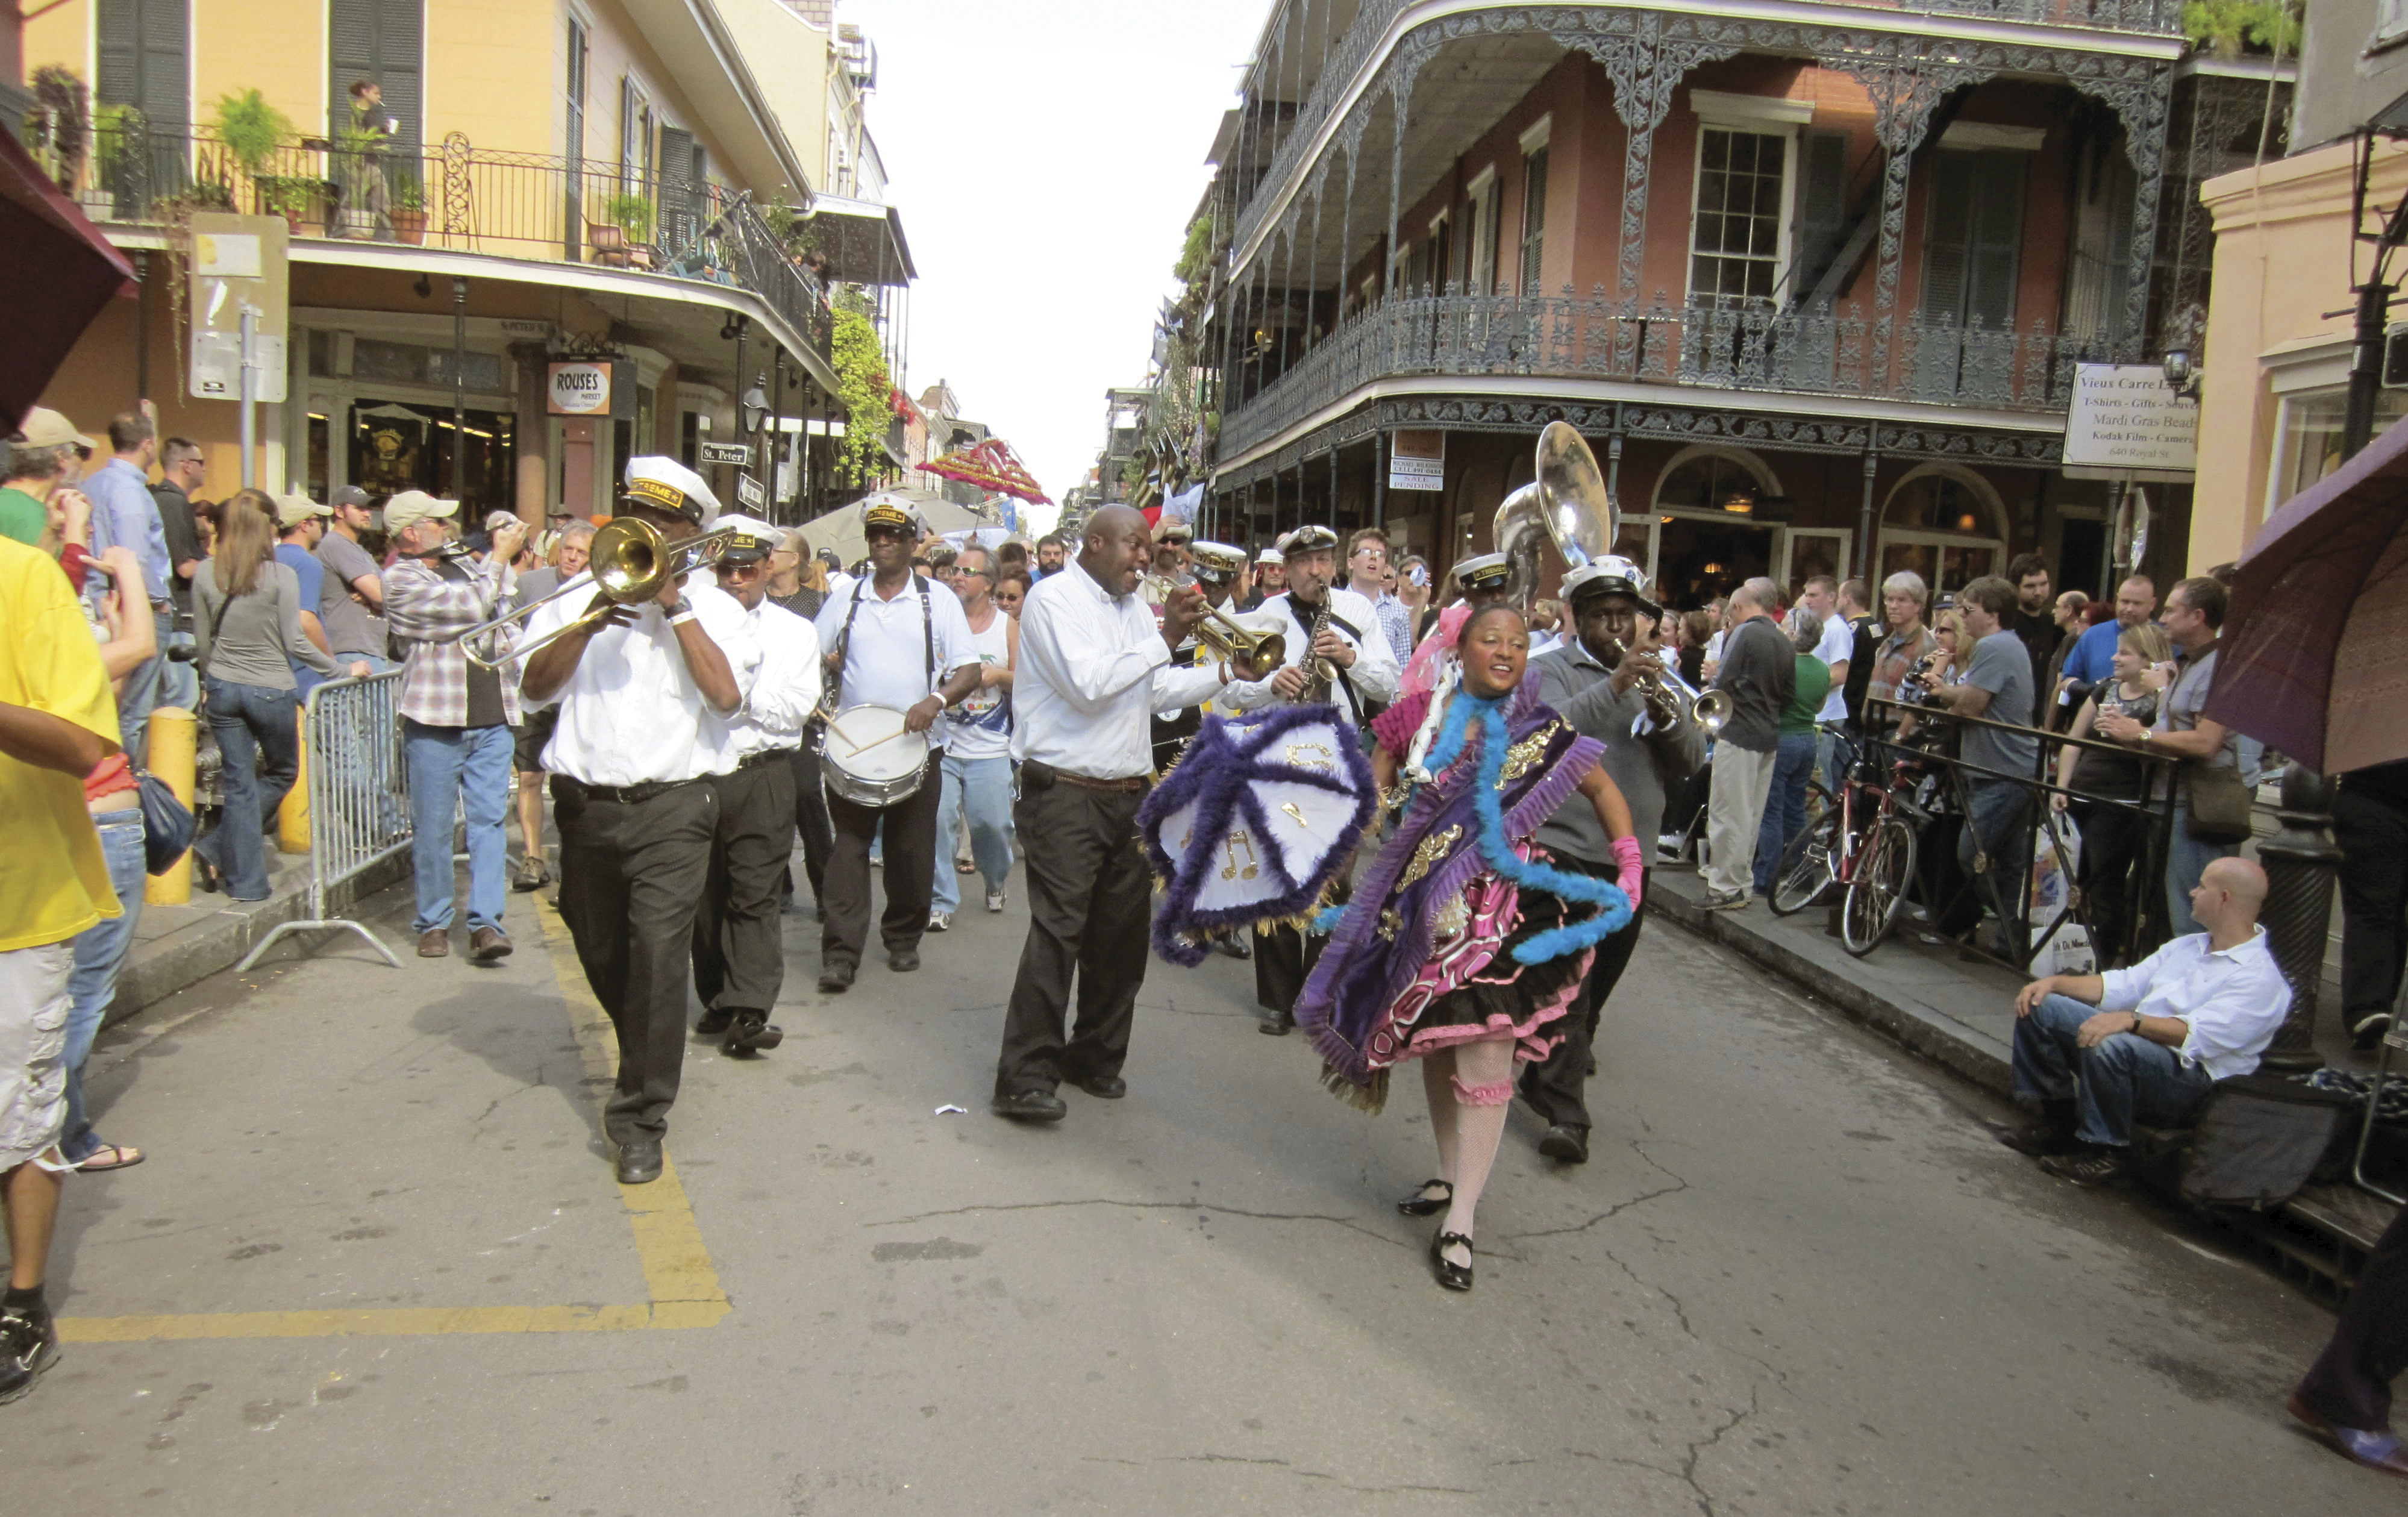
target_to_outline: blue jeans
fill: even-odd
[[[221,781],[222,809],[219,826],[194,849],[222,875],[228,894],[236,900],[262,901],[270,894],[263,830],[276,816],[297,774],[299,743],[294,692],[226,681],[211,677],[206,680],[209,726],[222,756]]]
[[[972,852],[988,891],[1003,890],[1011,866],[1012,773],[1008,754],[963,761],[947,751],[942,762],[942,786],[936,825],[938,844],[933,886],[935,909],[950,913],[960,907],[960,877],[953,866],[952,846],[959,821],[967,809]]]
[[[1839,794],[1856,759],[1856,744],[1854,738],[1843,733],[1825,728],[1817,730],[1815,771],[1825,787],[1835,795]]]
[[[1971,882],[1977,861],[1985,862],[2000,901],[2012,920],[2020,920],[2027,893],[2029,851],[2028,791],[2010,781],[1973,780],[1968,782],[1969,813],[1957,839],[1957,863]],[[1976,906],[1989,906],[1987,894],[1973,885],[1969,900]]]
[[[74,959],[69,984],[70,1005],[64,1060],[67,1073],[67,1115],[60,1145],[68,1162],[79,1163],[104,1145],[90,1126],[79,1077],[115,993],[118,976],[133,943],[143,904],[146,880],[145,829],[139,806],[94,818],[122,916],[96,923],[73,938]]]
[[[2191,1117],[2215,1083],[2202,1067],[2183,1062],[2175,1051],[2131,1033],[2118,1033],[2084,1051],[2076,1047],[2076,1032],[2099,1009],[2059,994],[2047,996],[2015,1024],[2013,1047],[2014,1088],[2019,1096],[2047,1100],[2079,1097],[2078,1138],[2092,1144],[2128,1147],[2135,1121],[2156,1125],[2179,1124]]]
[[[1756,845],[1753,883],[1756,894],[1770,895],[1781,853],[1804,826],[1808,781],[1814,768],[1817,756],[1816,733],[1782,733],[1779,737],[1770,790]]]
[[[159,704],[164,672],[170,664],[164,653],[173,637],[173,612],[153,611],[154,635],[159,651],[125,678],[117,699],[122,750],[137,768],[142,766],[144,738],[150,711]]]
[[[2172,816],[2167,853],[2166,888],[2170,911],[2171,936],[2180,937],[2203,931],[2190,909],[2189,892],[2198,885],[2206,866],[2216,859],[2236,856],[2241,845],[2202,842],[2189,835],[2186,807],[2177,802]]]
[[[468,925],[500,930],[507,897],[505,822],[513,753],[512,731],[508,726],[464,728],[425,725],[404,718],[403,749],[412,816],[412,856],[416,900],[415,933],[449,929],[454,918],[457,890],[452,836],[455,806],[464,813],[469,866]]]
[[[199,678],[194,664],[188,660],[162,659],[160,666],[160,677],[154,708],[177,708],[197,714],[200,701]],[[195,636],[190,632],[164,632],[160,634],[161,648],[180,647],[189,651],[195,646]]]

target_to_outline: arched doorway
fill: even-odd
[[[1956,465],[1933,462],[1912,470],[1894,486],[1884,508],[1878,551],[1879,577],[1908,569],[1921,576],[1936,594],[1952,594],[1975,578],[2004,571],[2006,508],[1995,489],[1977,474]]]
[[[1755,519],[1756,502],[1783,494],[1778,479],[1761,458],[1742,449],[1699,444],[1675,455],[1658,477],[1642,542],[1633,522],[1624,527],[1622,551],[1638,557],[1641,547],[1659,598],[1668,606],[1684,608],[1701,607],[1752,577],[1773,575],[1782,540],[1778,527]]]

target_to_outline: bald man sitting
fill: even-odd
[[[2009,1147],[2037,1156],[2048,1172],[2088,1187],[2124,1181],[2133,1124],[2178,1125],[2192,1120],[2217,1081],[2253,1072],[2286,1014],[2291,994],[2257,921],[2268,890],[2265,873],[2254,862],[2229,857],[2211,863],[2189,899],[2203,932],[2174,938],[2140,965],[2100,975],[2057,975],[2031,982],[2017,996],[2012,1067],[2017,1098],[2040,1106],[2040,1120],[2000,1136]]]

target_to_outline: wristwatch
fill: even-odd
[[[2133,1035],[2137,1036],[2142,1034],[2143,1019],[2140,1013],[2134,1011],[2128,1013],[2132,1019],[2132,1025],[2128,1030]]]

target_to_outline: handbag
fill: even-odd
[[[165,781],[146,770],[137,773],[138,794],[145,830],[145,871],[150,875],[161,875],[190,851],[197,829],[196,817]]]
[[[2186,829],[2192,839],[2212,844],[2232,844],[2245,841],[2251,837],[2254,798],[2236,766],[2212,767],[2203,761],[2192,760],[2184,766]]]

